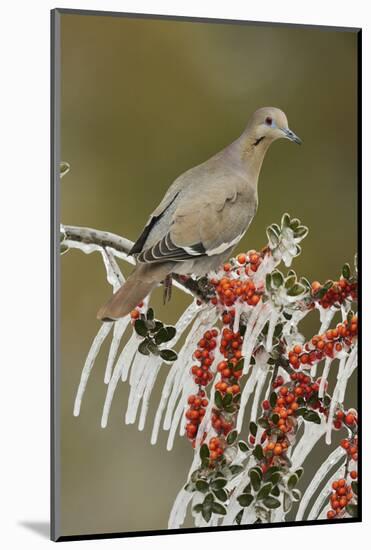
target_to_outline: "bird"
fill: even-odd
[[[186,171],[174,180],[160,203],[150,216],[142,232],[130,251],[136,261],[136,266],[122,286],[98,312],[97,318],[102,321],[115,321],[127,315],[160,283],[171,280],[172,274],[200,277],[217,270],[225,261],[246,232],[256,214],[258,203],[257,185],[264,157],[271,144],[282,137],[298,144],[303,142],[288,126],[288,121],[284,111],[274,107],[263,107],[253,113],[240,137],[222,150],[204,162]]]

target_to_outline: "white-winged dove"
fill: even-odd
[[[136,259],[137,265],[125,283],[99,311],[97,317],[101,320],[117,320],[130,312],[146,297],[153,288],[173,273],[200,276],[217,269],[229,256],[248,228],[255,214],[258,202],[257,189],[258,178],[264,157],[271,143],[282,137],[300,144],[301,140],[289,129],[286,115],[280,109],[268,107],[257,110],[251,117],[243,134],[235,141],[205,162],[183,173],[171,185],[160,204],[151,215],[143,231],[131,250]]]

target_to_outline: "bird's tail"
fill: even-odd
[[[113,321],[125,316],[133,310],[150,292],[155,286],[165,279],[170,272],[173,266],[172,262],[155,264],[138,264],[134,270],[120,289],[116,291],[109,301],[98,311],[97,318],[103,321]]]

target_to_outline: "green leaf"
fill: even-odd
[[[262,486],[257,495],[257,499],[260,500],[264,499],[268,496],[271,491],[273,487],[273,485],[270,481]]]
[[[212,512],[219,515],[226,515],[226,508],[221,504],[217,502],[213,502],[212,507]]]
[[[237,372],[243,369],[244,365],[244,359],[240,359],[238,363],[233,367],[233,371],[236,372]]]
[[[140,353],[147,356],[151,355],[148,347],[149,341],[146,339],[139,344],[138,349],[139,353]]]
[[[237,497],[238,503],[243,507],[247,507],[253,502],[254,498],[252,494],[245,494],[243,493]]]
[[[299,408],[295,411],[295,415],[298,416],[304,416],[306,414],[307,410],[305,407],[301,407]]]
[[[305,468],[302,467],[298,468],[295,472],[295,473],[298,477],[300,479],[304,471],[304,469]]]
[[[292,276],[287,277],[285,281],[285,288],[288,289],[292,288],[292,286],[296,283],[297,277],[296,279],[296,275],[292,275]]]
[[[161,344],[169,341],[174,337],[176,333],[176,329],[174,327],[168,326],[170,327],[163,327],[157,332],[155,336],[155,340],[157,344]]]
[[[155,322],[155,326],[153,330],[153,332],[157,332],[163,327],[163,323],[160,321],[156,320]]]
[[[290,490],[294,488],[297,484],[299,480],[299,477],[295,474],[293,474],[288,478],[287,485]]]
[[[232,476],[234,476],[244,471],[244,467],[240,465],[233,465],[229,467],[232,474]]]
[[[280,418],[278,414],[276,413],[274,413],[271,418],[272,422],[276,425],[278,424]]]
[[[249,473],[252,487],[253,487],[254,491],[258,491],[261,485],[261,478],[257,472],[256,469],[251,469]]]
[[[224,478],[220,477],[213,480],[210,485],[212,490],[218,490],[224,488],[227,483],[227,480]]]
[[[276,392],[272,392],[269,399],[270,406],[273,408],[275,407],[277,400],[277,396]]]
[[[200,449],[200,456],[201,460],[202,460],[209,457],[210,456],[210,452],[207,444],[203,444]]]
[[[357,517],[358,515],[358,506],[354,504],[349,504],[346,506],[346,510],[348,514],[352,517]]]
[[[160,351],[155,343],[151,340],[149,340],[148,343],[148,349],[153,355],[158,356],[160,353]]]
[[[160,351],[160,355],[163,360],[170,362],[174,362],[177,358],[177,354],[174,350],[166,349]]]
[[[286,228],[290,227],[290,215],[288,213],[284,213],[281,219],[281,225],[284,229],[286,226]]]
[[[239,441],[238,445],[241,452],[247,452],[249,449],[248,445],[243,441],[241,441],[243,440]]]
[[[214,493],[216,497],[219,500],[223,502],[224,502],[228,499],[228,495],[226,491],[223,489],[219,489],[221,490],[215,490]]]
[[[196,487],[197,491],[204,493],[208,491],[209,487],[208,483],[204,480],[200,479],[196,481]]]
[[[281,468],[278,466],[271,466],[267,471],[265,475],[266,482],[267,481],[269,481],[273,475],[274,474],[278,472],[280,472]]]
[[[171,340],[175,337],[176,333],[176,328],[172,326],[167,326],[166,329],[167,333],[167,337],[165,341],[166,342]]]
[[[244,509],[240,510],[240,512],[236,515],[235,520],[234,520],[237,525],[240,525],[242,518],[243,514],[243,510]]]
[[[137,319],[134,324],[134,327],[137,334],[143,337],[147,336],[148,332],[145,322],[143,319]]]
[[[230,431],[226,439],[228,445],[231,445],[236,441],[238,434],[237,430]]]
[[[209,522],[211,518],[212,513],[211,508],[212,507],[207,507],[203,506],[202,509],[202,515],[205,522]]]
[[[303,414],[304,420],[318,424],[321,424],[321,420],[319,414],[312,410],[305,410],[307,411]]]
[[[193,507],[193,511],[196,513],[201,513],[203,508],[203,506],[200,502],[199,504],[197,504]]]
[[[292,287],[287,290],[287,295],[293,297],[298,296],[305,293],[306,292],[306,288],[301,284],[299,283],[295,283]]]
[[[279,244],[279,240],[280,240],[279,236],[272,226],[269,226],[266,231],[267,239],[268,237],[269,245],[272,247],[270,248],[275,248]]]
[[[214,398],[215,404],[217,408],[222,409],[223,407],[223,399],[221,394],[218,390],[217,392],[216,390]]]
[[[290,223],[290,228],[294,230],[298,228],[300,224],[300,219],[296,218],[293,218]]]
[[[272,279],[272,283],[275,288],[277,289],[281,286],[283,285],[284,279],[284,278],[281,272],[277,270],[274,270],[271,275]]]
[[[262,446],[258,444],[259,445],[256,445],[253,451],[253,454],[257,460],[261,460],[264,458],[264,454],[263,451]]]
[[[257,433],[257,425],[256,423],[251,421],[249,425],[249,430],[252,435],[253,436],[255,437]]]
[[[277,498],[271,497],[266,497],[263,501],[263,503],[266,507],[270,509],[274,509],[279,508],[281,504],[279,500]]]
[[[208,493],[205,497],[203,503],[204,506],[211,506],[214,501],[214,497],[212,493]]]
[[[346,279],[348,280],[351,276],[351,274],[350,267],[348,263],[345,263],[342,269],[342,276]]]
[[[356,481],[352,481],[351,486],[354,494],[357,495],[358,495],[358,482]]]
[[[147,311],[147,315],[146,316],[147,320],[151,320],[150,321],[154,320],[154,312],[153,308],[149,308]]]
[[[280,490],[278,485],[276,485],[272,488],[271,493],[271,495],[277,497],[281,496],[280,495]]]
[[[277,471],[271,475],[270,480],[273,484],[274,485],[275,485],[280,481],[281,477],[281,472]]]
[[[231,393],[226,393],[223,398],[223,406],[224,408],[229,406],[232,403],[233,397]]]
[[[307,235],[309,231],[309,229],[305,226],[299,226],[298,228],[294,230],[294,237],[304,239]]]
[[[301,497],[301,492],[297,489],[293,489],[291,493],[293,498],[295,501],[299,501]]]

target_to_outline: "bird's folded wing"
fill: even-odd
[[[150,247],[144,246],[137,258],[139,262],[182,261],[202,256],[210,256],[220,254],[237,243],[245,232],[255,213],[256,207],[255,194],[240,193],[234,188],[221,189],[212,196],[201,193],[190,193],[185,197],[180,196],[176,207],[162,236]]]

